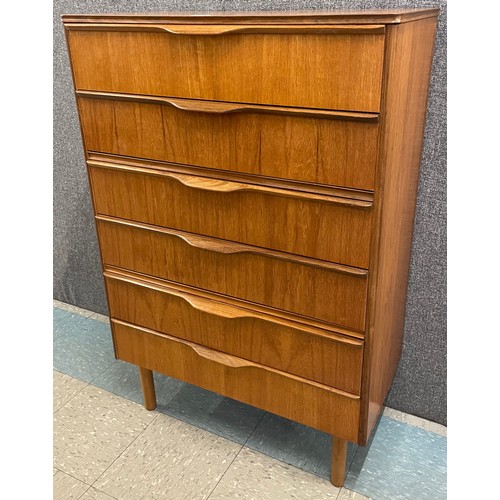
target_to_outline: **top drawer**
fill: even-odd
[[[212,25],[207,26],[185,25],[115,25],[111,28],[83,24],[71,26],[67,34],[76,86],[77,90],[90,90],[288,106],[371,112],[379,112],[384,44],[384,26],[234,26]]]

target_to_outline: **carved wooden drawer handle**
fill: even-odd
[[[233,242],[227,244],[217,241],[212,238],[208,238],[191,234],[188,235],[184,233],[182,234],[169,230],[168,234],[175,237],[179,238],[192,247],[224,254],[251,253],[251,250],[246,246]]]
[[[174,296],[179,298],[183,300],[187,303],[194,309],[213,316],[221,317],[229,319],[235,319],[252,318],[252,316],[236,309],[230,308],[225,306],[219,303],[216,308],[212,305],[207,304],[205,300],[196,298],[192,296],[188,297],[182,294],[170,294],[167,292],[168,295]]]
[[[206,35],[243,34],[285,34],[289,33],[310,34],[339,34],[346,33],[350,34],[363,33],[368,33],[373,34],[384,33],[385,29],[384,25],[374,25],[344,26],[340,25],[334,26],[324,26],[290,25],[286,26],[280,25],[198,25],[155,25],[156,29],[164,31],[170,34],[181,35]]]
[[[216,114],[222,114],[235,113],[249,111],[256,111],[249,105],[234,104],[223,102],[199,100],[162,98],[158,98],[158,102],[161,99],[161,103],[169,105],[183,111]]]
[[[251,362],[217,351],[198,345],[181,341],[181,343],[187,347],[189,347],[196,352],[199,356],[204,358],[210,361],[218,363],[226,366],[232,368],[238,368],[253,367],[258,366]]]
[[[98,23],[66,23],[67,30],[93,31],[126,31],[159,32],[175,35],[202,36],[214,36],[236,34],[320,34],[385,34],[385,26],[377,24],[371,25],[252,25],[226,25],[216,24],[212,25],[194,24],[154,24]]]
[[[273,195],[312,201],[332,203],[352,206],[360,208],[372,208],[372,202],[355,200],[329,196],[325,195],[294,191],[242,183],[182,174],[168,171],[163,171],[160,175],[176,180],[185,186],[195,189],[223,193],[227,193],[247,191],[252,191],[257,193]]]
[[[176,180],[185,186],[190,188],[221,193],[227,193],[247,191],[251,191],[262,194],[286,197],[310,201],[331,203],[335,204],[364,209],[371,209],[374,202],[313,193],[303,191],[295,191],[287,189],[270,187],[262,185],[243,183],[212,178],[202,177],[175,172],[168,170],[159,170],[132,166],[120,163],[113,163],[94,160],[87,160],[87,164],[92,167],[103,168],[128,172],[139,173]]]
[[[218,179],[213,179],[202,177],[194,176],[171,172],[164,172],[163,175],[172,179],[176,180],[182,184],[190,188],[224,193],[249,190],[261,191],[265,190],[256,186],[230,181],[226,181]]]
[[[187,187],[200,190],[217,192],[222,193],[228,193],[240,191],[255,191],[264,193],[281,194],[285,194],[289,196],[301,198],[319,198],[329,200],[331,197],[323,195],[313,195],[306,193],[297,194],[280,189],[272,188],[261,186],[217,179],[184,174],[165,170],[161,171],[155,171],[137,168],[128,168],[125,166],[112,166],[118,170],[125,170],[138,172],[142,172],[175,180]],[[108,165],[102,162],[88,161],[89,165],[101,166]]]
[[[156,96],[108,92],[84,90],[76,90],[77,97],[96,99],[107,99],[117,101],[123,101],[139,103],[155,104],[171,106],[182,111],[191,112],[215,114],[248,113],[261,113],[309,117],[339,119],[346,119],[352,121],[359,121],[377,123],[379,119],[379,113],[370,113],[355,111],[345,111],[322,109],[301,108],[287,107],[272,105],[241,103],[195,99]]]
[[[289,254],[285,252],[276,251],[271,249],[262,249],[258,247],[220,239],[212,237],[208,237],[173,229],[156,226],[150,224],[116,218],[116,217],[99,214],[95,218],[102,222],[128,226],[155,232],[178,238],[187,244],[195,248],[223,254],[241,254],[245,253],[252,254],[267,258],[272,258],[289,262],[306,265],[342,273],[363,278],[368,277],[368,270],[358,268],[312,258],[303,256]]]

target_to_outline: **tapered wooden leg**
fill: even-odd
[[[150,370],[139,366],[139,372],[140,376],[143,395],[144,405],[147,410],[154,410],[157,406],[155,390],[153,374],[154,373]]]
[[[332,449],[331,472],[331,483],[335,486],[342,487],[344,483],[347,452],[347,441],[333,436],[332,441]]]

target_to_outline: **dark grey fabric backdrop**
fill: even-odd
[[[82,13],[185,10],[262,10],[349,8],[438,7],[442,9],[439,23],[433,67],[418,197],[402,359],[394,382],[386,402],[388,406],[446,424],[446,1],[427,2],[419,0],[399,1],[372,0],[368,1],[350,0],[338,1],[298,0],[283,2],[269,0],[229,1],[204,0],[164,1],[86,0],[82,1],[56,0],[54,6],[54,298],[72,304],[102,313],[107,313],[106,303],[81,140],[63,31],[60,16],[65,13]]]

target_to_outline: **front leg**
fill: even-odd
[[[346,469],[347,447],[347,441],[333,436],[332,439],[332,449],[331,472],[331,483],[335,486],[342,487],[344,483]]]
[[[157,406],[155,390],[153,374],[154,373],[150,370],[139,366],[139,371],[144,401],[144,405],[147,410],[154,410]]]

